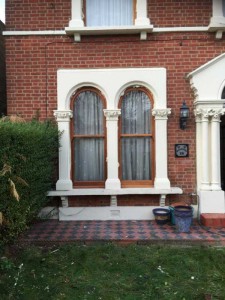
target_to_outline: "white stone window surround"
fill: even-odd
[[[218,39],[222,38],[222,35],[225,30],[225,0],[213,0],[212,5],[212,15],[209,26],[208,30],[211,31],[215,31],[216,33],[216,38],[218,38]]]
[[[140,38],[144,40],[147,38],[147,32],[151,32],[153,30],[153,26],[150,24],[150,20],[147,15],[147,0],[136,0],[136,18],[134,22],[134,25],[130,26],[109,26],[89,27],[85,26],[84,21],[83,4],[83,0],[71,0],[71,19],[69,23],[69,26],[65,28],[66,33],[70,35],[74,35],[74,41],[80,41],[80,35],[91,35],[114,34],[129,34],[140,33]]]
[[[154,105],[152,113],[155,118],[155,171],[155,175],[154,188],[143,189],[149,194],[159,194],[182,193],[181,189],[177,188],[171,188],[167,172],[167,119],[171,112],[166,103],[166,69],[162,68],[130,68],[125,69],[62,69],[57,71],[57,109],[54,114],[58,123],[58,129],[62,132],[61,147],[59,153],[59,179],[56,185],[56,192],[65,191],[67,195],[83,193],[83,191],[73,188],[73,184],[70,176],[71,172],[71,153],[70,130],[70,121],[73,114],[70,108],[70,102],[72,94],[78,89],[84,86],[93,86],[103,93],[107,101],[107,108],[104,112],[106,117],[107,135],[107,179],[105,184],[105,188],[98,193],[108,194],[112,195],[113,191],[117,194],[130,193],[132,189],[122,189],[118,175],[118,118],[120,114],[118,107],[118,102],[122,93],[127,87],[140,85],[145,87],[150,90],[153,95],[154,101]],[[93,188],[91,192],[87,189],[85,194],[90,194],[94,193]]]
[[[197,188],[200,199],[200,213],[225,213],[225,208],[224,191],[221,190],[220,167],[220,117],[225,114],[224,104],[225,100],[221,98],[225,83],[225,77],[224,73],[225,67],[225,53],[224,53],[205,64],[189,74],[188,75],[195,99],[194,103],[195,109],[194,111],[196,119],[196,136],[197,172]]]

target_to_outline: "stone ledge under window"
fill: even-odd
[[[153,30],[153,25],[146,25],[142,26],[131,26],[103,27],[67,27],[65,28],[66,34],[70,35],[74,35],[74,40],[78,42],[81,40],[81,36],[84,35],[109,35],[136,34],[140,34],[140,39],[142,40],[146,40],[147,38],[147,33],[152,32]]]
[[[84,196],[91,195],[115,195],[142,194],[140,195],[149,194],[153,194],[157,195],[162,194],[168,195],[169,194],[182,194],[183,192],[181,188],[177,187],[172,187],[168,189],[144,188],[132,188],[112,189],[97,189],[99,188],[94,189],[90,188],[91,189],[75,189],[64,191],[57,190],[55,191],[50,191],[48,192],[48,196],[79,196],[86,195]]]

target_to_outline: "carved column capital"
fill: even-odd
[[[120,116],[121,114],[121,110],[119,109],[105,109],[103,110],[107,121],[118,121],[119,114]]]
[[[156,118],[154,119],[158,119],[167,120],[169,115],[171,114],[171,108],[166,108],[164,109],[153,109],[152,111],[152,115]]]
[[[211,113],[211,115],[212,121],[216,122],[220,122],[221,116],[224,115],[225,111],[224,109],[213,109]]]
[[[64,111],[58,110],[54,110],[54,115],[56,119],[57,122],[69,122],[72,117],[73,117],[73,112],[70,110],[62,110]]]
[[[222,115],[224,115],[225,111],[224,109],[219,109],[209,108],[207,109],[195,109],[194,112],[196,119],[196,121],[207,121],[212,120],[210,121],[215,121],[219,122]]]
[[[204,117],[206,121],[206,118],[208,122],[208,116],[206,110],[200,109],[195,109],[194,112],[196,122],[201,122],[203,119]]]

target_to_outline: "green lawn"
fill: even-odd
[[[60,299],[100,299],[104,300],[119,299],[158,299],[162,300],[183,299],[189,300],[198,299],[225,299],[225,248],[166,246],[133,245],[125,247],[109,244],[86,246],[73,244],[60,247],[55,246],[51,248],[37,247],[28,247],[13,255],[9,253],[2,256],[0,262],[0,299],[25,299],[29,300]]]

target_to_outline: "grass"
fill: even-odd
[[[177,299],[181,300],[206,299],[225,299],[225,248],[194,247],[148,246],[132,245],[124,247],[112,244],[108,244],[88,246],[72,244],[59,247],[46,248],[40,247],[29,247],[12,256],[9,254],[1,257],[0,264],[0,299],[44,300],[72,299],[111,300],[124,299],[128,300],[151,299],[170,300]]]

